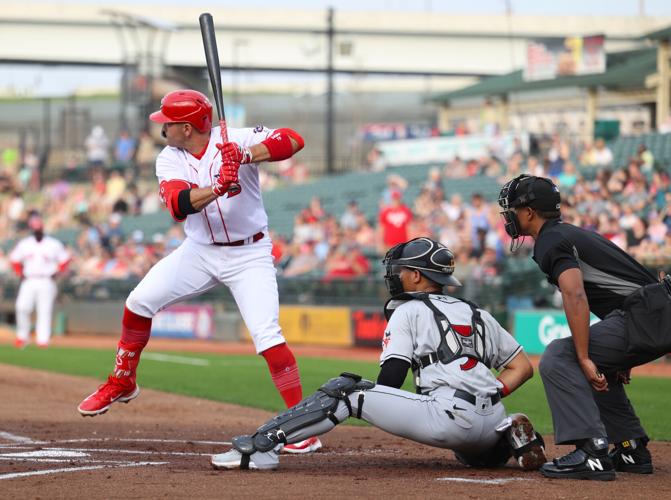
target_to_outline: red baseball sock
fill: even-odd
[[[298,367],[294,355],[285,342],[265,350],[261,353],[267,362],[272,379],[285,402],[288,407],[292,407],[302,400],[302,390]]]
[[[121,381],[130,385],[134,385],[136,378],[136,370],[139,363],[141,352],[146,345],[149,339],[151,330],[152,319],[143,317],[136,314],[131,311],[126,307],[124,310],[124,314],[122,322],[122,334],[118,346],[114,372],[114,376]]]
[[[145,347],[148,342],[151,332],[152,319],[137,315],[126,307],[125,306],[122,322],[122,329],[121,342],[128,344],[141,344],[141,349]]]

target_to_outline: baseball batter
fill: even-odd
[[[428,238],[418,238],[394,247],[385,256],[386,283],[392,297],[384,309],[389,321],[384,335],[380,371],[376,384],[348,372],[328,381],[315,393],[260,427],[254,435],[234,437],[232,450],[212,457],[211,462],[216,469],[274,469],[278,467],[280,446],[327,432],[351,416],[360,418],[390,433],[436,447],[452,449],[463,463],[474,466],[500,466],[514,454],[523,469],[530,470],[539,468],[545,460],[542,440],[535,432],[528,418],[524,414],[507,415],[500,398],[516,389],[532,376],[533,369],[521,346],[485,311],[468,302],[443,294],[443,285],[461,285],[453,276],[454,256],[446,247]],[[417,395],[400,390],[409,368],[414,372]],[[497,380],[490,370],[492,366],[500,372]]]
[[[157,156],[156,169],[162,199],[176,221],[184,221],[186,238],[182,245],[154,266],[127,298],[114,371],[103,385],[80,404],[78,410],[84,416],[93,416],[106,412],[113,402],[128,402],[139,395],[136,372],[141,352],[149,340],[152,318],[166,307],[201,294],[222,283],[229,287],[252,337],[257,352],[266,358],[272,379],[287,405],[292,406],[301,400],[302,392],[297,363],[283,336],[278,322],[279,310],[276,274],[271,255],[271,241],[268,235],[268,221],[260,192],[258,162],[286,160],[303,148],[304,142],[300,135],[288,128],[273,130],[263,127],[228,130],[229,143],[221,144],[220,129],[212,126],[212,107],[206,96],[194,90],[179,90],[166,94],[161,103],[161,108],[149,117],[153,121],[163,124],[162,133],[169,145]],[[309,452],[322,447],[315,437],[286,451]],[[229,195],[229,189],[233,183],[239,183],[242,191]]]
[[[10,261],[17,275],[22,279],[16,301],[16,321],[17,327],[15,344],[17,348],[23,348],[28,344],[31,324],[30,318],[32,311],[36,308],[36,345],[43,348],[48,347],[51,335],[52,312],[57,293],[57,286],[53,278],[66,270],[71,258],[69,253],[61,242],[54,238],[44,234],[43,221],[39,215],[32,215],[27,222],[32,231],[32,235],[20,240],[9,256]]]

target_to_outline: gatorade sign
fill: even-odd
[[[570,330],[564,312],[560,310],[554,310],[550,309],[542,310],[516,310],[514,318],[514,336],[528,354],[542,354],[547,346],[554,340],[570,336]],[[600,320],[596,316],[591,315],[590,320],[590,325]]]

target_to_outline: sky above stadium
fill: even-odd
[[[281,5],[287,8],[322,9],[332,6],[338,10],[356,11],[361,10],[432,12],[452,12],[460,14],[480,13],[492,15],[510,13],[520,15],[634,16],[671,16],[671,0],[570,0],[552,1],[530,0],[479,0],[475,1],[447,0],[285,0],[281,2],[266,0],[191,0],[190,5],[215,6],[275,7]],[[85,71],[75,68],[46,67],[21,65],[0,65],[0,95],[55,96],[69,95],[81,88],[94,89],[108,87],[111,81],[119,82],[120,70],[112,68],[90,68]],[[25,0],[25,4],[35,3],[111,5],[111,0],[78,0],[71,2],[60,0]],[[184,0],[138,0],[142,4],[171,5],[184,5]],[[122,0],[123,3],[132,1]]]
[[[192,5],[215,6],[223,5],[252,7],[256,6],[263,7],[283,5],[288,8],[323,9],[330,6],[342,10],[384,10],[471,13],[483,13],[498,14],[505,13],[508,5],[514,14],[544,15],[611,15],[634,16],[643,13],[648,16],[663,15],[671,15],[671,1],[663,0],[563,0],[559,2],[536,0],[479,0],[472,2],[460,0],[284,0],[280,3],[269,0],[208,0],[188,2]],[[185,0],[138,0],[142,4],[183,5]],[[75,3],[106,5],[111,4],[110,0],[79,0]],[[29,3],[69,3],[62,0],[39,0],[39,2],[26,2]]]

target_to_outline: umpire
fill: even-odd
[[[556,444],[575,444],[575,450],[544,465],[540,471],[547,477],[558,478],[606,480],[616,479],[616,471],[650,474],[653,470],[651,456],[646,446],[649,440],[625,392],[623,384],[629,383],[630,369],[662,356],[671,350],[671,297],[668,276],[661,281],[621,249],[600,235],[561,221],[559,189],[549,179],[521,174],[503,187],[498,200],[505,223],[505,229],[515,244],[519,236],[530,236],[534,241],[533,258],[550,282],[560,288],[571,337],[553,341],[542,356],[539,367],[553,419]],[[590,326],[590,311],[600,318],[600,322]],[[609,454],[609,442],[616,446]]]

